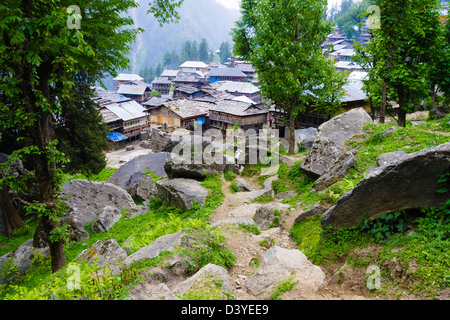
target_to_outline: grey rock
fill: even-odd
[[[390,136],[394,134],[397,130],[396,127],[391,127],[387,129],[382,132],[383,135],[386,136]]]
[[[305,150],[309,150],[312,148],[315,138],[318,133],[318,129],[313,127],[308,127],[310,128],[295,130],[296,140],[296,148],[298,148],[298,144],[301,144],[302,146]]]
[[[373,166],[367,169],[365,172],[368,173],[375,171],[378,168],[382,166],[387,166],[389,165],[398,163],[403,157],[407,155],[407,153],[403,151],[394,151],[396,152],[387,153],[380,155],[377,159],[377,163]]]
[[[169,204],[177,207],[182,209],[186,212],[190,208],[192,203],[195,201],[199,202],[202,207],[205,203],[206,197],[208,194],[208,190],[202,186],[199,181],[188,179],[163,179],[156,183],[158,190],[160,198],[165,201]]]
[[[240,191],[243,192],[248,191],[250,192],[255,190],[248,182],[241,178],[235,178],[235,181],[239,187]]]
[[[96,233],[101,233],[109,231],[112,226],[122,218],[121,211],[120,211],[116,208],[108,206],[103,209],[103,210],[97,217],[94,222],[92,226],[92,230]]]
[[[145,172],[148,170],[153,173],[162,178],[167,177],[164,167],[167,161],[171,158],[171,154],[163,152],[161,153],[157,153],[138,156],[121,166],[110,178],[107,182],[126,190],[134,199],[136,197],[137,187],[140,180],[145,176]]]
[[[288,165],[294,165],[296,161],[296,159],[292,157],[284,155],[280,155],[280,163]]]
[[[448,201],[448,194],[436,192],[446,185],[437,181],[450,169],[450,142],[414,153],[406,155],[394,164],[380,167],[373,171],[352,190],[346,193],[337,201],[336,205],[329,209],[322,217],[322,225],[325,229],[330,226],[334,228],[346,228],[357,225],[363,214],[372,219],[384,213],[408,209],[420,209],[432,207],[440,207]],[[446,187],[450,187],[448,180]]]
[[[194,291],[199,289],[203,291],[208,290],[208,286],[211,286],[211,290],[212,289],[216,288],[218,280],[221,282],[221,288],[223,293],[232,293],[234,289],[231,283],[231,278],[225,268],[212,264],[208,264],[199,270],[196,274],[179,284],[177,286],[173,291],[174,294],[178,296],[185,294],[192,290]]]
[[[50,253],[48,247],[46,248],[40,249],[33,247],[33,240],[29,240],[20,246],[15,250],[4,255],[0,259],[0,285],[4,284],[8,284],[15,281],[18,275],[22,275],[26,272],[33,266],[32,262],[38,253],[45,256],[49,256]],[[14,266],[17,272],[9,272],[12,270],[5,266],[10,266],[11,262]],[[7,262],[8,259],[10,262]]]
[[[203,181],[208,175],[222,174],[230,170],[236,174],[239,174],[239,167],[234,162],[234,158],[232,163],[227,162],[227,158],[223,156],[220,161],[209,163],[201,162],[203,163],[197,163],[192,159],[169,160],[165,166],[165,170],[167,174],[170,179],[182,178],[189,179],[193,179]]]
[[[357,159],[353,151],[349,151],[342,154],[337,158],[333,164],[314,184],[310,192],[316,192],[324,190],[331,185],[340,180],[343,179],[349,170],[356,165]]]
[[[158,196],[158,191],[156,185],[156,184],[153,179],[150,175],[144,175],[139,181],[136,188],[136,196],[142,200],[147,201],[145,200],[149,200]]]
[[[319,202],[315,204],[310,208],[302,213],[297,217],[295,221],[299,223],[303,222],[304,221],[309,217],[315,216],[317,215],[321,215],[326,212],[329,208],[329,206],[327,206],[323,205]]]
[[[264,255],[258,269],[245,283],[246,288],[253,296],[258,296],[265,293],[269,295],[278,284],[293,276],[294,276],[294,281],[298,281],[296,287],[301,295],[305,295],[316,292],[323,283],[325,278],[325,274],[319,267],[312,264],[300,250],[290,250],[282,248],[278,246],[272,246]]]
[[[276,194],[275,197],[276,200],[280,200],[289,199],[297,195],[297,193],[296,192],[292,190],[287,190],[289,191],[286,191]]]
[[[122,248],[120,246],[115,239],[108,239],[103,241],[98,241],[91,246],[90,248],[83,251],[79,254],[75,260],[77,262],[86,262],[92,265],[95,264],[99,267],[109,267],[113,274],[119,274],[119,269],[118,265],[127,257],[126,251]]]
[[[141,249],[129,256],[124,260],[122,264],[128,267],[134,261],[139,262],[154,258],[159,255],[163,251],[172,251],[175,247],[175,245],[179,244],[182,240],[185,235],[184,231],[180,231],[173,234],[169,234],[161,237],[157,239],[148,246]]]
[[[280,212],[289,210],[289,205],[282,204],[278,203],[268,203],[270,204],[263,205],[258,207],[254,216],[253,219],[258,227],[262,230],[266,230],[270,228],[271,224],[272,224],[275,216],[275,211],[279,211]]]
[[[345,147],[345,142],[357,134],[363,132],[363,124],[366,122],[373,122],[368,113],[362,108],[353,109],[343,114],[339,115],[324,123],[319,127],[317,135],[310,153],[306,157],[301,165],[301,169],[306,173],[315,177],[319,177],[326,173],[329,169],[341,155],[347,151]]]

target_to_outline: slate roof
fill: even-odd
[[[199,117],[208,115],[210,108],[214,105],[210,103],[195,101],[183,99],[184,100],[167,101],[164,105],[183,119],[187,119]]]
[[[180,65],[180,68],[208,68],[208,65],[200,61],[187,61]]]
[[[104,105],[103,108],[105,108],[116,115],[119,118],[124,121],[127,121],[136,119],[141,118],[146,116],[145,112],[145,108],[135,101],[133,100],[128,100],[123,102],[115,103]]]
[[[118,88],[117,92],[118,94],[137,95],[143,95],[149,87],[149,85],[147,84],[142,84],[144,83],[140,84],[123,84]]]
[[[242,72],[239,68],[214,68],[205,76],[214,77],[236,77],[245,78],[248,76]]]
[[[261,90],[260,89],[251,83],[245,82],[220,81],[212,84],[212,86],[216,88],[216,90],[221,91],[225,91],[231,93],[253,94],[258,92]]]
[[[256,105],[249,103],[244,102],[235,100],[223,100],[216,103],[216,105],[210,108],[210,111],[214,111],[238,116],[243,117],[248,116],[268,113],[268,108],[261,104]]]

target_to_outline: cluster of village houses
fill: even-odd
[[[108,137],[112,142],[141,140],[143,134],[150,132],[155,127],[167,126],[192,130],[201,123],[203,130],[214,128],[225,131],[238,125],[242,130],[269,128],[280,129],[280,136],[284,135],[286,122],[283,118],[283,112],[263,103],[258,83],[258,77],[251,63],[232,58],[224,65],[214,62],[207,64],[197,61],[187,61],[181,65],[178,70],[166,70],[150,84],[144,82],[143,78],[135,74],[120,74],[114,80],[115,91],[110,91],[95,87],[96,95],[95,99],[99,105],[104,121],[114,133]],[[342,33],[335,31],[328,38],[322,47],[335,62],[337,70],[343,72],[350,72],[348,83],[344,87],[346,93],[342,103],[344,109],[367,107],[367,97],[362,89],[364,77],[368,75],[350,59],[355,53],[352,40],[346,39]],[[317,127],[328,119],[324,116],[313,112],[306,112],[299,115],[296,129],[308,127]],[[154,91],[159,91],[160,96],[151,96]],[[369,37],[359,40],[363,42],[369,41]]]

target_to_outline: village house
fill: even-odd
[[[207,82],[212,83],[220,81],[226,81],[243,82],[247,82],[247,75],[237,68],[213,68],[210,72],[206,74],[206,76]]]
[[[116,90],[123,84],[133,81],[144,81],[144,78],[143,78],[136,74],[124,74],[122,73],[117,76],[117,77],[113,79],[113,84]]]
[[[337,50],[330,53],[329,54],[328,56],[331,58],[335,59],[337,61],[352,61],[352,55],[353,57],[356,53],[354,49],[348,49],[344,48],[344,49]]]
[[[164,70],[160,77],[168,80],[172,80],[175,79],[180,71],[178,70]]]
[[[174,79],[172,80],[176,87],[183,86],[185,85],[195,87],[199,89],[201,89],[206,83],[206,81],[205,76],[199,73],[195,73],[190,75],[180,74]]]
[[[187,99],[191,100],[195,98],[204,94],[204,92],[200,89],[196,87],[188,85],[182,85],[176,87],[173,92],[173,98],[176,99]]]
[[[151,92],[152,90],[151,85],[145,83],[141,81],[129,81],[131,82],[126,82],[119,86],[117,93],[127,98],[132,99],[139,103],[141,103],[145,101],[151,97]]]
[[[245,131],[251,129],[260,130],[267,122],[268,112],[268,108],[261,104],[256,104],[244,102],[233,99],[231,100],[223,100],[218,102],[210,108],[209,115],[210,127],[218,129],[226,132],[227,129],[232,129],[236,125]]]
[[[210,108],[214,105],[210,103],[183,99],[183,100],[168,101],[159,107],[153,108],[147,111],[150,115],[150,122],[152,126],[161,126],[159,125],[173,126],[179,128],[183,128],[191,131],[195,125],[199,124],[203,125],[203,129],[206,129],[208,125],[207,121],[210,110]]]
[[[152,90],[156,90],[157,91],[162,95],[170,94],[169,93],[171,88],[172,82],[172,81],[165,77],[158,77],[154,79],[151,84],[152,88]]]
[[[204,75],[209,72],[210,68],[208,65],[203,62],[199,61],[187,61],[182,64],[179,66],[180,71],[186,75],[192,75],[190,74],[200,73]]]
[[[111,131],[124,135],[131,141],[139,138],[140,134],[147,126],[145,108],[135,101],[124,97],[117,93],[105,90],[101,88],[95,88],[96,96],[94,100],[99,106],[99,110],[104,122],[107,124]]]
[[[252,100],[257,103],[261,103],[261,93],[260,89],[251,83],[245,82],[239,83],[241,82],[223,81],[219,81],[211,84],[215,90],[219,91],[223,91],[231,94],[235,96],[244,96]]]
[[[336,70],[342,72],[346,72],[351,71],[349,72],[357,71],[361,71],[362,69],[362,67],[360,65],[353,61],[339,61],[335,63]]]

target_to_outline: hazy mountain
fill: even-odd
[[[146,66],[155,66],[162,61],[165,53],[170,50],[175,50],[178,54],[183,43],[187,40],[200,42],[204,37],[208,42],[210,49],[217,50],[223,41],[228,41],[232,43],[230,32],[234,25],[235,21],[239,19],[241,13],[237,10],[227,9],[214,0],[185,0],[183,5],[180,9],[180,14],[181,18],[178,23],[174,23],[160,27],[159,24],[151,14],[147,14],[149,0],[136,0],[140,7],[129,13],[133,18],[137,26],[142,28],[146,31],[138,37],[131,56],[132,70],[129,71],[137,72]]]

